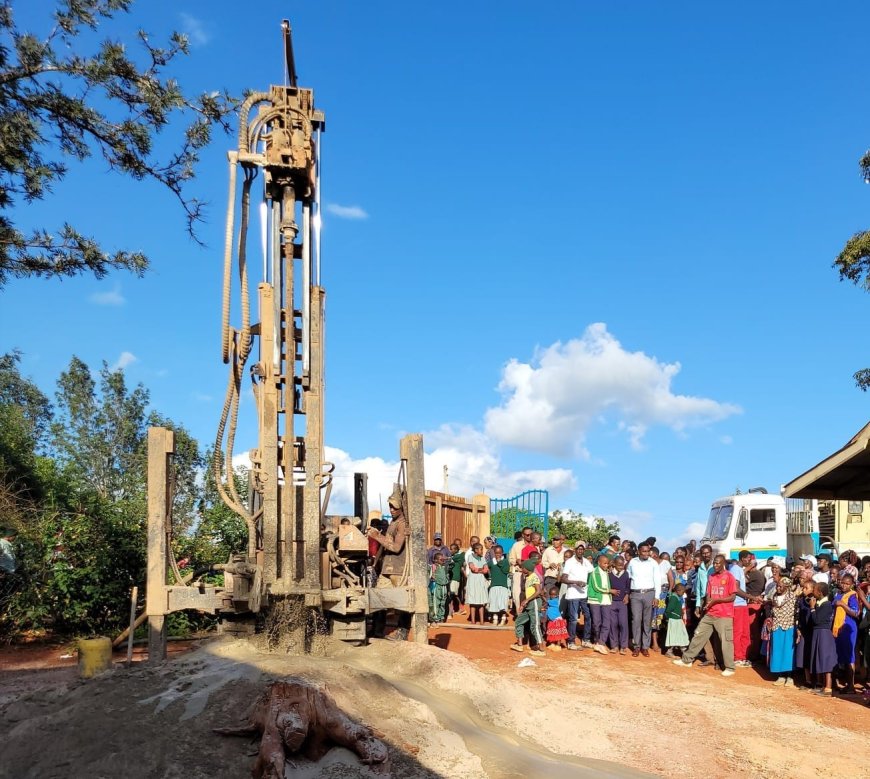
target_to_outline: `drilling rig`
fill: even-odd
[[[320,201],[320,152],[326,117],[315,107],[313,90],[298,86],[289,22],[282,23],[286,71],[283,84],[247,95],[239,110],[238,148],[229,152],[229,191],[224,249],[221,354],[228,367],[227,392],[215,440],[214,477],[222,499],[247,524],[247,548],[215,568],[224,574],[223,586],[203,585],[195,574],[189,582],[180,573],[170,552],[169,521],[174,441],[171,431],[156,427],[149,431],[149,503],[147,612],[149,619],[149,657],[165,657],[164,615],[182,608],[219,614],[225,631],[253,634],[271,609],[291,599],[336,638],[357,642],[366,641],[366,617],[390,609],[412,615],[416,640],[426,642],[428,572],[423,524],[424,496],[422,435],[408,435],[400,443],[400,464],[395,485],[408,525],[405,575],[388,587],[373,587],[367,573],[368,540],[363,531],[368,520],[365,474],[354,474],[354,516],[336,516],[327,514],[335,467],[324,460],[324,331],[325,291],[321,278]],[[249,494],[244,500],[236,486],[232,462],[243,387],[249,383],[253,394],[257,425],[257,447],[250,451]],[[262,263],[258,268],[249,263],[248,250],[252,195],[255,191],[260,202]],[[230,326],[236,264],[240,324]],[[254,295],[259,321],[252,321],[252,275],[259,273]]]

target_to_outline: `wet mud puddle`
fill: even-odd
[[[350,652],[342,654],[342,661],[381,683],[394,689],[404,696],[428,707],[443,727],[461,737],[469,751],[478,756],[490,779],[511,779],[522,777],[557,775],[562,779],[586,779],[593,777],[620,779],[630,779],[655,776],[613,762],[589,758],[583,758],[554,752],[532,741],[523,741],[512,731],[494,724],[481,716],[475,706],[466,696],[451,692],[449,698],[444,698],[412,680],[398,675],[383,676],[379,669],[372,668],[360,657]]]

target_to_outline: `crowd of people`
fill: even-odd
[[[767,667],[778,686],[796,685],[820,695],[855,694],[856,673],[867,687],[870,646],[870,559],[846,550],[835,561],[829,554],[805,555],[795,562],[775,557],[760,561],[750,550],[741,551],[735,560],[714,554],[712,547],[691,542],[670,552],[657,549],[654,537],[637,544],[612,535],[602,548],[591,548],[583,540],[571,545],[559,534],[546,543],[538,532],[526,526],[507,551],[492,537],[472,537],[467,545],[457,538],[448,546],[437,532],[427,553],[430,572],[430,621],[437,624],[464,617],[473,625],[514,625],[513,651],[539,656],[568,650],[647,657],[653,652],[671,657],[677,666],[715,665],[726,678],[754,665]]]

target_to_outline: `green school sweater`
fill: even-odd
[[[489,566],[489,573],[491,586],[508,587],[508,576],[510,569],[510,565],[507,557],[503,557],[500,562],[493,561]]]

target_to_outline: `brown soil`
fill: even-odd
[[[468,628],[450,625],[430,629],[430,646],[379,641],[361,649],[334,644],[322,658],[263,653],[244,641],[214,640],[188,645],[172,642],[170,662],[160,667],[116,665],[115,670],[89,681],[80,680],[66,646],[33,646],[0,648],[0,777],[240,777],[248,775],[256,747],[244,739],[215,736],[211,728],[237,724],[268,680],[293,675],[326,688],[345,712],[381,732],[389,745],[395,778],[536,776],[551,773],[559,777],[673,775],[697,764],[710,776],[749,770],[761,778],[798,770],[801,776],[853,775],[870,723],[870,710],[858,699],[821,699],[799,690],[775,688],[763,674],[749,668],[726,680],[711,669],[679,669],[662,657],[599,656],[589,651],[552,653],[527,668],[516,667],[523,657],[509,649],[513,630]],[[352,754],[336,749],[317,765],[297,759],[289,775],[305,778],[369,776]]]

